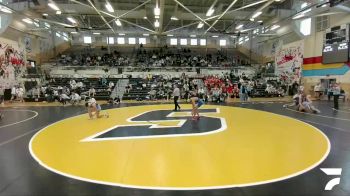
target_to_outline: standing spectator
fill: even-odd
[[[18,99],[19,99],[20,102],[24,102],[24,97],[23,99],[24,95],[24,87],[23,89],[20,85],[16,90],[16,94]]]
[[[4,86],[1,85],[0,88],[0,104],[4,104],[4,89],[5,91]]]
[[[174,99],[174,103],[175,107],[174,111],[177,111],[178,109],[180,110],[181,108],[179,104],[178,105],[178,100],[180,96],[180,90],[176,84],[174,87],[173,93]]]
[[[94,97],[95,97],[96,92],[94,88],[92,87],[89,89],[88,96],[93,98]]]
[[[332,90],[333,94],[334,104],[334,109],[338,110],[339,109],[338,102],[339,97],[341,89],[340,91],[340,88],[339,83],[335,83],[333,86]]]
[[[320,83],[317,83],[314,87],[315,97],[316,99],[320,99],[321,97],[321,87]]]
[[[14,85],[11,89],[11,102],[15,100],[16,96],[16,88]]]

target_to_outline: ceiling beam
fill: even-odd
[[[159,6],[160,10],[160,14],[159,21],[160,25],[159,23],[158,33],[161,33],[163,30],[164,12],[164,10],[165,0],[159,0],[159,4],[160,4]]]
[[[179,5],[184,8],[184,9],[190,13],[205,24],[209,26],[211,25],[203,19],[193,12],[188,8],[182,4],[182,3],[177,0],[173,0]]]
[[[153,33],[154,33],[156,32],[152,30],[142,26],[134,23],[132,22],[130,22],[121,18],[119,18],[119,17],[104,11],[100,10],[97,10],[101,13],[114,18],[115,19],[119,19],[124,22],[136,27],[149,31]],[[76,0],[69,0],[71,1],[81,5],[89,7],[93,9],[93,7],[84,3],[80,2]],[[109,25],[108,22],[107,24]]]
[[[116,33],[114,29],[112,27],[106,20],[102,14],[100,12],[94,5],[91,0],[87,0],[88,2],[95,11],[99,14],[101,18],[105,23],[112,31],[114,33]]]
[[[222,14],[214,21],[210,27],[206,30],[204,34],[205,34],[212,28],[213,28],[216,23],[227,13],[238,0],[233,0],[232,2]]]

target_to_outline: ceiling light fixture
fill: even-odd
[[[254,19],[261,15],[263,13],[260,11],[256,12],[252,17]]]
[[[46,13],[41,14],[44,16],[48,16],[48,14]]]
[[[255,18],[250,18],[250,22],[251,20],[253,23],[254,19]]]
[[[157,29],[160,25],[160,24],[158,20],[158,19],[154,22],[154,25]]]
[[[173,37],[173,35],[171,34],[166,35],[169,37]]]
[[[56,11],[60,10],[56,4],[54,3],[48,3],[48,6],[52,8],[52,9]]]
[[[209,8],[209,9],[206,14],[207,18],[208,17],[212,16],[215,11],[213,8]]]
[[[180,20],[175,16],[173,16],[169,19],[176,21]]]
[[[114,12],[114,10],[111,4],[109,4],[111,3],[107,1],[105,5],[106,8],[108,12]]]
[[[264,23],[263,22],[262,20],[260,20],[256,22],[260,23]]]
[[[59,10],[57,11],[56,12],[57,15],[59,15],[63,13]]]
[[[143,19],[146,19],[144,20],[148,19],[147,16],[144,16]]]
[[[281,26],[279,25],[273,25],[270,30],[274,30],[279,28]]]
[[[241,29],[243,26],[243,24],[241,24],[237,26],[236,29]]]
[[[155,15],[155,19],[159,19],[161,17],[159,15]]]
[[[149,34],[143,34],[143,36],[149,36]]]
[[[117,26],[122,26],[122,24],[120,20],[118,18],[115,22]]]
[[[79,32],[73,31],[75,32],[71,32],[71,34],[77,34]]]
[[[191,35],[189,36],[195,38],[197,36],[195,35]]]
[[[119,33],[120,36],[125,36],[125,34],[123,33]]]
[[[96,35],[100,35],[100,32],[95,32],[92,34]]]
[[[160,8],[159,7],[155,7],[154,10],[154,15],[159,16],[160,14]]]
[[[77,23],[75,19],[71,17],[67,17],[67,21],[68,19],[71,23],[76,24]]]
[[[27,18],[21,20],[29,24],[33,24],[33,21],[31,19]]]
[[[204,25],[204,23],[200,22],[197,27],[199,29],[203,27]]]
[[[220,36],[215,35],[211,36],[214,38],[218,38]]]
[[[312,11],[311,7],[310,9],[308,9],[302,12],[302,14],[305,14],[311,11]]]

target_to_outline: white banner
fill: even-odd
[[[291,83],[295,81],[299,83],[301,78],[301,72],[303,61],[304,45],[304,41],[299,41],[284,45],[278,48],[277,48],[275,56],[276,75],[280,77],[281,81],[283,81],[290,84]]]

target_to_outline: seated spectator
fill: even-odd
[[[71,102],[73,105],[78,104],[80,103],[81,99],[81,98],[78,93],[74,93],[76,92],[72,93],[70,100],[71,98]]]
[[[71,100],[70,99],[69,95],[68,97],[67,94],[63,93],[60,95],[60,101],[64,106],[67,102],[67,101]]]

